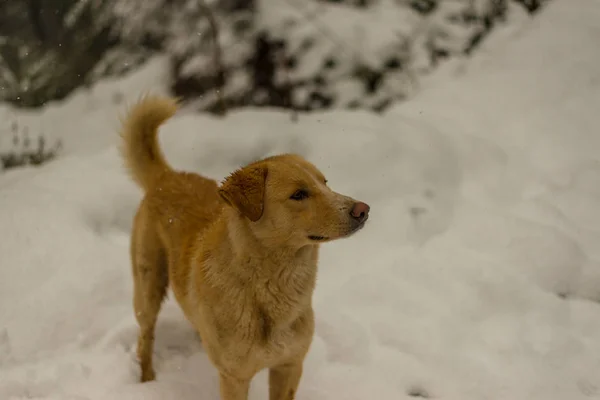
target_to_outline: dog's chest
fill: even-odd
[[[286,359],[300,353],[305,351],[311,339],[313,328],[312,311],[310,305],[302,309],[284,307],[273,312],[260,308],[256,308],[255,329],[255,339],[253,346],[260,357],[265,360],[272,360],[273,363],[277,363],[282,359]],[[286,310],[290,312],[285,318],[282,313]]]
[[[256,288],[253,305],[252,330],[258,346],[263,348],[265,352],[285,356],[285,353],[296,351],[295,347],[300,338],[310,333],[312,318],[311,300],[313,288],[309,278],[303,277],[296,277],[297,279],[293,285],[282,285],[273,281],[268,281]]]
[[[260,369],[277,364],[306,352],[310,344],[314,328],[312,305],[312,296],[315,284],[316,267],[312,259],[304,260],[301,264],[285,265],[290,268],[273,268],[274,273],[262,274],[257,273],[253,276],[238,280],[235,285],[213,292],[217,294],[211,303],[204,302],[197,325],[202,331],[203,339],[220,364],[238,364],[242,362],[251,369]],[[262,267],[270,267],[263,263]],[[252,271],[249,266],[246,270]]]

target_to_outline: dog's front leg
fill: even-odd
[[[250,380],[246,380],[240,379],[221,373],[220,376],[220,386],[221,400],[248,400],[248,395],[250,383]]]
[[[286,364],[276,367],[270,369],[269,380],[270,400],[293,400],[295,396],[302,374],[302,361]]]

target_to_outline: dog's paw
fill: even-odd
[[[150,368],[151,369],[143,369],[141,374],[140,381],[142,383],[153,381],[156,379],[154,370]]]

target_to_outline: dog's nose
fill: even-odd
[[[362,202],[359,202],[355,203],[350,213],[353,218],[358,222],[362,222],[366,220],[368,216],[370,210],[370,206],[367,204]]]

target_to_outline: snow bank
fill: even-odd
[[[118,127],[118,115],[123,111],[124,105],[138,98],[142,92],[151,90],[156,93],[168,93],[168,60],[164,57],[157,57],[134,72],[119,79],[105,79],[91,87],[78,89],[65,100],[52,102],[44,108],[34,110],[18,109],[6,104],[0,104],[0,150],[15,148],[12,144],[13,137],[11,127],[15,122],[19,127],[19,137],[27,135],[32,139],[42,136],[51,144],[61,140],[63,154],[78,153],[94,153],[99,149],[113,144],[116,136],[115,132]]]
[[[364,113],[331,113],[302,116],[295,125],[286,113],[247,111],[233,113],[224,120],[184,114],[168,123],[161,138],[168,156],[176,167],[194,169],[218,178],[251,159],[283,151],[297,151],[317,163],[335,188],[372,204],[372,218],[367,228],[352,238],[324,246],[316,298],[317,332],[297,399],[341,399],[396,398],[574,400],[600,396],[600,255],[596,245],[600,237],[600,166],[597,109],[600,102],[597,36],[600,5],[592,0],[580,0],[579,8],[559,0],[551,4],[519,41],[480,58],[479,66],[461,78],[390,111],[383,118]],[[74,155],[41,168],[4,174],[0,183],[0,220],[5,231],[0,250],[0,399],[218,399],[216,375],[194,333],[172,300],[167,302],[159,319],[156,348],[157,382],[139,385],[134,354],[136,327],[132,312],[127,244],[131,218],[141,193],[125,178],[114,147],[107,147],[91,156]],[[85,126],[88,119],[110,132],[112,127],[71,104],[79,116],[72,126]],[[265,373],[254,381],[250,399],[267,399]],[[112,132],[96,145],[110,143]]]

